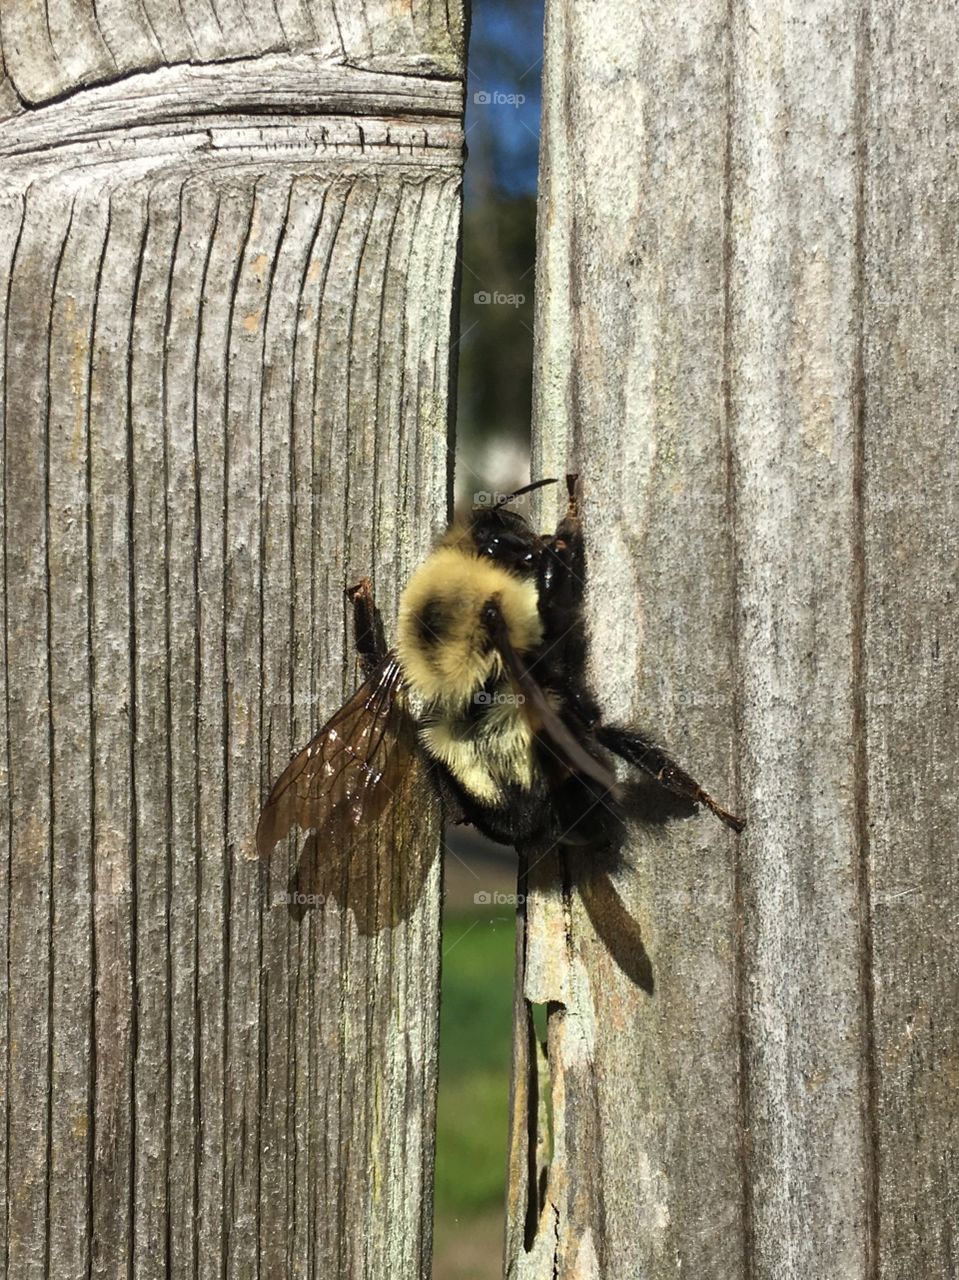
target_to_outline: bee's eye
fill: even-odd
[[[500,538],[497,536],[493,536],[484,543],[482,550],[485,555],[494,556],[498,553],[500,545]]]

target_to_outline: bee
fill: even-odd
[[[295,824],[326,839],[313,839],[316,851],[382,820],[412,778],[431,778],[455,820],[468,822],[493,840],[518,847],[561,845],[602,848],[615,843],[621,832],[624,812],[610,757],[616,755],[687,805],[702,805],[737,833],[745,822],[723,808],[655,742],[636,729],[606,723],[584,677],[588,653],[584,613],[585,553],[576,476],[568,476],[568,509],[553,535],[540,534],[510,506],[514,499],[556,480],[541,480],[456,519],[408,583],[400,600],[395,649],[388,651],[368,578],[346,592],[353,606],[357,650],[365,679],[355,694],[293,759],[273,786],[259,819],[256,838],[259,854],[267,856]]]

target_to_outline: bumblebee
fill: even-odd
[[[704,806],[737,833],[746,824],[721,806],[657,744],[635,729],[605,723],[585,680],[587,641],[583,609],[585,555],[576,476],[569,476],[567,512],[553,535],[541,535],[509,505],[514,499],[555,479],[528,485],[455,521],[408,583],[401,597],[395,650],[387,650],[368,578],[347,592],[353,606],[357,648],[365,679],[360,688],[290,763],[273,787],[261,814],[256,835],[258,851],[266,857],[295,824],[328,837],[347,836],[382,817],[413,773],[414,754],[421,753],[435,784],[457,821],[470,822],[491,839],[520,848],[561,844],[609,848],[620,837],[623,815],[610,756],[617,755],[681,801]]]

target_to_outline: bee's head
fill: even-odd
[[[542,548],[542,541],[527,521],[519,514],[500,508],[477,508],[471,514],[469,520],[469,535],[477,555],[490,559],[510,571],[524,577],[535,574]]]
[[[516,512],[507,509],[507,505],[516,498],[540,487],[557,482],[552,479],[544,479],[525,486],[512,493],[498,496],[491,504],[492,495],[486,494],[479,495],[480,500],[465,515],[461,514],[458,526],[459,532],[453,535],[454,542],[464,539],[470,543],[475,553],[522,577],[534,575],[542,552],[543,542],[527,520]]]

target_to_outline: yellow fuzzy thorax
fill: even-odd
[[[454,708],[468,703],[490,677],[501,672],[500,656],[490,648],[481,617],[482,606],[496,596],[514,648],[521,653],[530,651],[543,641],[536,585],[532,579],[522,579],[492,561],[474,554],[470,545],[462,541],[439,547],[412,576],[400,600],[396,653],[411,691],[426,702]]]

